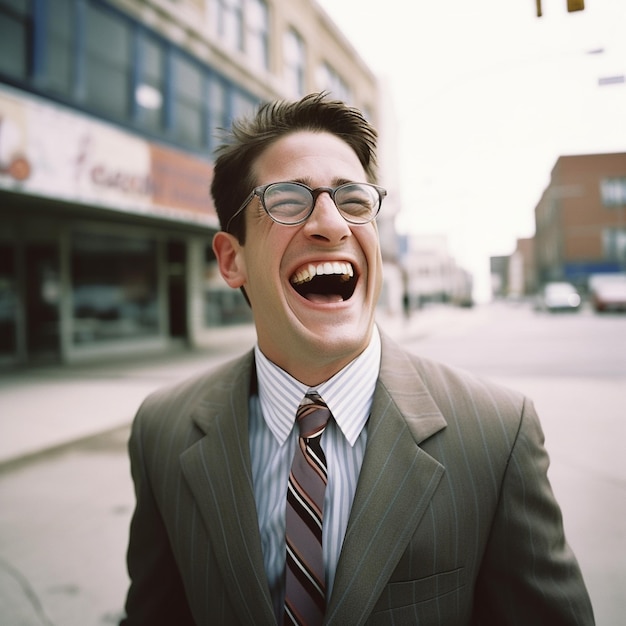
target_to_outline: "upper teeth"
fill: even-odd
[[[317,264],[311,263],[299,269],[291,278],[291,282],[295,284],[300,284],[312,280],[315,276],[322,275],[332,275],[336,274],[341,275],[344,280],[347,280],[354,275],[353,269],[350,263],[342,262],[326,262]]]

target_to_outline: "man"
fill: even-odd
[[[216,161],[212,191],[223,230],[215,235],[213,246],[221,272],[230,287],[243,289],[252,309],[258,341],[252,352],[216,370],[152,395],[138,411],[129,447],[138,502],[131,527],[128,560],[131,581],[124,625],[327,623],[343,626],[355,624],[498,625],[593,625],[591,605],[576,561],[565,541],[560,513],[546,476],[548,461],[538,420],[530,402],[519,394],[410,354],[379,332],[374,320],[382,279],[382,262],[375,219],[386,192],[375,184],[376,132],[358,111],[318,94],[295,102],[263,105],[254,120],[238,122]],[[297,432],[307,414],[321,417],[314,432]]]

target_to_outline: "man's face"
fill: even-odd
[[[376,305],[382,283],[382,263],[376,224],[352,225],[345,221],[326,192],[318,197],[312,214],[304,224],[290,226],[277,224],[265,213],[258,198],[254,197],[245,211],[247,240],[242,247],[232,236],[228,245],[234,246],[227,280],[231,286],[243,286],[251,303],[260,348],[269,359],[306,384],[315,385],[330,377],[364,350],[370,341]],[[253,173],[257,185],[287,181],[301,182],[311,187],[335,187],[346,182],[367,182],[365,173],[352,147],[330,133],[297,132],[281,138],[264,151],[254,164]],[[311,265],[315,267],[315,278],[307,281]]]

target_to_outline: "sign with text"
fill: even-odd
[[[212,166],[208,161],[172,148],[155,144],[110,125],[54,104],[3,87],[0,91],[0,187],[19,193],[29,194],[109,208],[113,210],[151,215],[181,221],[198,223],[213,228],[218,228],[218,221],[210,193]]]

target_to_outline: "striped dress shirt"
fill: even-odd
[[[255,497],[265,566],[276,615],[281,616],[284,601],[285,535],[286,496],[288,477],[298,438],[298,431],[295,427],[296,410],[309,388],[264,357],[257,344],[255,354],[258,383],[258,396],[250,397],[250,421],[249,436]],[[328,477],[323,516],[323,547],[326,572],[327,598],[331,594],[337,564],[346,530],[367,441],[366,426],[379,373],[381,352],[379,331],[375,327],[370,343],[364,352],[329,380],[314,388],[327,404],[334,418],[326,428],[321,441],[327,460]]]

